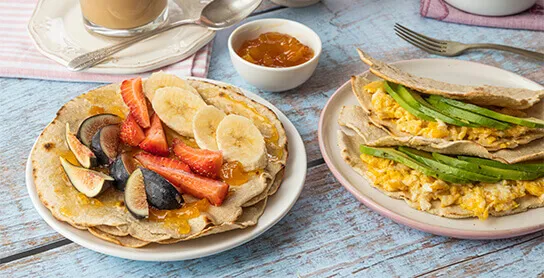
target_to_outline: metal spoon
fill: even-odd
[[[161,33],[183,25],[192,24],[200,25],[208,28],[212,30],[220,30],[231,26],[243,20],[248,16],[261,4],[262,0],[215,0],[205,6],[201,13],[199,18],[195,19],[186,19],[177,21],[149,32],[131,38],[117,44],[99,49],[79,56],[70,61],[68,65],[69,69],[75,71],[86,69],[100,63],[108,58],[112,55],[136,43]]]

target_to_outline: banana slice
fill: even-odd
[[[156,90],[161,88],[168,87],[176,87],[187,90],[196,95],[200,97],[200,95],[196,89],[190,86],[188,82],[174,75],[165,73],[162,71],[153,73],[144,83],[143,88],[145,94],[149,100],[153,100]]]
[[[244,167],[244,171],[251,171],[265,168],[267,163],[266,152],[266,148],[264,138],[258,129],[251,120],[241,116],[231,114],[225,117],[219,124],[216,131],[217,148],[223,152],[223,157],[228,161],[239,161]]]
[[[198,96],[190,92],[190,91],[175,87],[158,88],[152,101],[152,107],[163,123],[181,135],[189,137],[194,137],[192,125],[193,118],[197,111],[207,104]]]
[[[213,106],[206,106],[197,111],[197,112],[194,116],[192,124],[194,136],[196,142],[201,149],[218,150],[216,138],[216,131],[218,126],[221,121],[225,118],[226,114],[222,111]]]

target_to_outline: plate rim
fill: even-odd
[[[502,230],[504,231],[479,231],[455,229],[427,224],[408,217],[400,215],[386,208],[380,204],[367,197],[354,186],[345,179],[339,170],[335,166],[326,150],[323,138],[323,122],[327,111],[334,98],[341,94],[345,87],[350,86],[351,80],[348,80],[339,87],[329,98],[320,115],[318,130],[318,135],[319,147],[325,162],[334,176],[344,188],[346,188],[355,198],[368,207],[379,214],[392,220],[397,223],[402,224],[417,230],[437,235],[465,239],[475,239],[479,240],[486,239],[498,239],[509,238],[533,233],[544,229],[544,224],[525,228]],[[466,63],[470,65],[475,65],[493,68],[523,79],[527,82],[534,84],[544,89],[543,86],[527,78],[512,72],[499,68],[477,62],[453,59],[448,59],[427,58],[423,59],[412,59],[393,62],[388,64],[395,65],[422,62],[443,62]],[[359,74],[364,74],[370,72],[367,70]]]
[[[77,235],[74,231],[82,231],[62,221],[56,219],[40,200],[35,186],[33,176],[31,155],[37,143],[39,136],[36,139],[28,156],[25,168],[25,181],[27,192],[31,200],[33,206],[40,216],[51,228],[64,237],[81,246],[99,253],[111,256],[127,259],[141,261],[180,261],[206,257],[226,251],[242,245],[260,236],[274,226],[288,214],[299,198],[305,183],[307,168],[307,157],[303,139],[295,126],[287,117],[283,112],[266,100],[258,95],[248,90],[220,81],[205,78],[193,77],[180,77],[184,79],[204,81],[221,86],[227,85],[239,89],[249,98],[258,102],[272,110],[278,117],[286,129],[293,131],[292,137],[288,137],[287,146],[291,152],[289,152],[288,161],[292,156],[292,163],[296,163],[296,160],[300,160],[297,164],[303,165],[303,174],[300,171],[291,176],[298,179],[292,183],[297,186],[287,188],[284,183],[288,176],[283,176],[282,186],[277,190],[287,190],[292,198],[291,202],[285,204],[278,214],[274,216],[271,222],[259,228],[259,222],[254,226],[248,227],[245,229],[236,229],[228,232],[235,232],[254,228],[254,232],[222,247],[208,251],[192,254],[185,255],[182,248],[178,251],[174,253],[166,253],[162,252],[158,253],[150,252],[136,252],[142,248],[134,248],[117,245],[96,237],[88,240]],[[288,147],[297,145],[302,148],[290,148]],[[217,236],[218,235],[210,235],[199,239]],[[183,241],[169,245],[183,244]],[[277,193],[268,197],[275,198]],[[98,241],[102,244],[93,244]],[[263,216],[266,212],[266,207],[263,213]],[[96,88],[106,85],[102,84]]]
[[[159,57],[151,62],[145,64],[141,64],[137,62],[131,65],[117,66],[107,66],[107,64],[102,64],[80,71],[83,72],[101,74],[136,74],[153,70],[170,65],[185,59],[194,54],[203,47],[214,39],[216,35],[216,31],[208,30],[209,35],[201,37],[203,38],[192,43],[186,52]],[[36,17],[43,3],[50,0],[38,0],[26,27],[26,30],[30,37],[33,44],[40,53],[55,62],[63,66],[67,66],[70,61],[65,60],[60,56],[56,55],[56,52],[45,46],[41,36],[36,33],[33,27],[36,22]]]

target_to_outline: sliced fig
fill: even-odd
[[[141,170],[143,174],[146,194],[148,203],[152,206],[158,209],[163,210],[170,210],[180,208],[184,201],[181,195],[171,183],[157,173],[151,170],[142,168]]]
[[[130,175],[136,168],[135,164],[131,156],[125,153],[118,155],[117,157],[110,167],[110,175],[115,179],[114,186],[119,190],[124,191],[126,183]]]
[[[101,165],[110,164],[117,157],[119,144],[119,135],[120,129],[119,125],[108,125],[103,127],[93,136],[92,141],[91,148],[94,153],[98,159],[98,161]]]
[[[111,177],[100,172],[76,166],[70,163],[62,157],[60,157],[61,164],[68,178],[73,186],[80,192],[87,196],[92,198],[97,196],[111,186],[114,179]]]
[[[73,153],[80,165],[86,168],[90,168],[97,165],[97,159],[94,153],[86,146],[80,142],[76,136],[72,133],[70,131],[69,123],[66,123],[66,127],[65,138],[67,144],[71,152]]]
[[[115,124],[119,124],[123,121],[119,116],[112,114],[99,114],[88,117],[84,120],[80,125],[78,129],[77,136],[81,142],[85,145],[90,148],[92,143],[92,139],[95,134],[103,127],[109,125]]]
[[[125,204],[128,210],[132,213],[134,217],[140,219],[147,218],[149,215],[149,209],[146,194],[144,179],[141,169],[136,169],[129,177],[126,183],[124,196],[125,200]]]

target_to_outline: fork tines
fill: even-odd
[[[397,23],[396,23],[394,27],[395,32],[397,36],[398,36],[409,43],[423,50],[432,54],[437,54],[439,55],[445,52],[446,43],[442,41],[429,37],[411,30]]]

